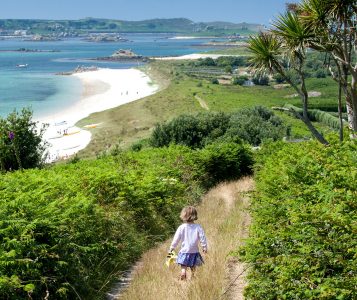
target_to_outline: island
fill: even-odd
[[[149,58],[145,57],[146,56],[139,55],[135,53],[130,49],[120,49],[116,51],[110,56],[106,57],[100,57],[92,59],[92,60],[107,61],[128,61],[126,60],[133,61],[142,61],[144,62],[149,61]]]
[[[84,41],[93,42],[129,42],[129,40],[124,38],[121,36],[117,34],[96,34],[94,35],[90,35],[86,37],[83,39]]]

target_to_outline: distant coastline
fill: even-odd
[[[39,49],[34,49],[20,48],[18,49],[0,49],[0,52],[15,52],[32,53],[51,53],[60,52],[60,50],[54,50],[56,49],[51,50]]]

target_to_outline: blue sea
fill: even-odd
[[[78,38],[47,42],[34,42],[11,39],[0,40],[0,116],[4,117],[15,109],[20,111],[24,106],[33,109],[35,119],[48,115],[66,107],[79,100],[82,91],[81,82],[72,76],[59,76],[55,73],[69,71],[79,66],[96,66],[106,68],[129,68],[138,66],[138,63],[110,62],[101,62],[88,59],[92,58],[109,56],[118,49],[130,49],[139,55],[150,56],[176,56],[200,52],[204,49],[198,46],[210,39],[169,39],[173,35],[163,34],[128,34],[122,36],[130,42],[105,43],[98,43],[88,42]],[[45,51],[43,52],[11,52],[20,48]],[[20,68],[16,65],[28,65],[24,68]],[[212,49],[204,48],[206,52]]]

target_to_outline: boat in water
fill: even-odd
[[[19,68],[27,68],[28,66],[28,64],[17,64],[16,67]]]

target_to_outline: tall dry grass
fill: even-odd
[[[184,281],[179,281],[180,268],[176,264],[169,268],[164,265],[166,256],[171,240],[170,240],[144,254],[139,266],[136,270],[129,288],[117,299],[134,300],[161,300],[190,299],[194,300],[225,299],[234,297],[231,292],[225,294],[225,289],[230,281],[228,266],[231,252],[237,249],[241,244],[246,236],[250,220],[247,211],[248,201],[245,193],[253,189],[253,182],[251,178],[245,178],[238,181],[221,184],[207,193],[198,209],[199,222],[204,228],[209,244],[208,253],[204,256],[205,264],[197,270],[195,278]],[[238,286],[233,287],[236,293],[241,293],[242,289],[238,281]],[[240,294],[237,299],[242,299]]]

